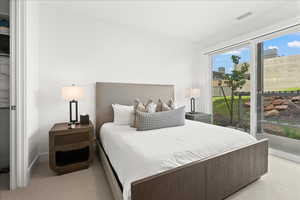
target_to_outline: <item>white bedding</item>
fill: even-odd
[[[116,172],[123,187],[123,196],[124,200],[130,200],[131,183],[137,180],[168,170],[197,160],[201,160],[211,156],[225,152],[246,145],[254,143],[258,140],[246,133],[236,130],[194,121],[186,120],[185,126],[145,131],[137,131],[129,126],[123,125],[116,125],[112,123],[107,123],[102,126],[100,135],[103,147],[109,158],[112,165]]]

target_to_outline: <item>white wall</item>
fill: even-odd
[[[39,60],[38,37],[38,22],[39,24],[38,17],[39,12],[38,9],[38,5],[32,1],[27,1],[27,5],[26,8],[27,12],[26,36],[27,52],[26,50],[27,57],[26,62],[27,68],[26,72],[27,86],[26,96],[27,104],[27,121],[26,125],[28,141],[28,165],[30,166],[33,160],[38,156],[39,150],[39,140],[38,142],[39,134],[39,105],[38,101],[39,91]]]
[[[115,24],[98,19],[89,15],[89,10],[82,5],[78,6],[73,2],[71,7],[69,3],[61,3],[54,1],[53,3],[41,2],[37,4],[38,8],[38,13],[34,17],[39,19],[37,24],[38,34],[36,37],[38,48],[38,58],[39,78],[38,83],[34,89],[38,88],[38,93],[34,94],[33,101],[38,103],[38,111],[39,125],[38,134],[39,152],[48,152],[48,131],[54,123],[68,121],[68,102],[62,100],[60,92],[62,87],[74,83],[83,87],[85,91],[85,98],[79,102],[79,113],[86,113],[90,114],[92,120],[95,120],[95,82],[117,82],[140,83],[171,84],[175,84],[176,91],[176,99],[178,103],[185,104],[187,101],[184,97],[185,88],[192,86],[192,71],[196,55],[195,46],[185,42],[167,38],[161,35],[157,35],[123,25]],[[34,59],[30,62],[35,63]],[[33,54],[29,56],[37,56]]]

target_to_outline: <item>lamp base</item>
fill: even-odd
[[[73,124],[79,123],[78,122],[78,102],[75,100],[73,100],[69,102],[70,112],[70,122],[68,123]],[[73,108],[75,108],[75,116],[73,116]],[[75,119],[72,118],[75,117]]]
[[[79,125],[81,123],[79,122],[68,122],[68,126],[75,124],[75,125]]]
[[[196,113],[195,110],[195,98],[191,98],[191,112],[189,112],[193,114]]]

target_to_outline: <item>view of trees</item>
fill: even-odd
[[[234,106],[235,100],[234,96],[238,89],[242,89],[245,84],[246,84],[246,80],[250,79],[248,72],[249,66],[250,65],[246,62],[242,63],[239,67],[239,64],[241,57],[236,55],[232,55],[231,58],[234,65],[234,70],[232,70],[232,72],[228,74],[224,74],[224,75],[223,79],[227,81],[228,85],[228,86],[231,90],[231,96],[228,100],[228,98],[225,93],[222,85],[220,85],[224,100],[226,104],[228,111],[230,119],[230,124],[233,125]],[[240,111],[239,108],[238,111]]]

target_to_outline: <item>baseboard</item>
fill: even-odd
[[[300,163],[300,156],[289,153],[274,149],[270,148],[269,150],[269,154],[272,155],[288,160],[298,163]]]
[[[37,155],[35,157],[31,163],[30,164],[27,170],[27,173],[28,177],[31,177],[33,169],[36,167],[39,162],[43,162],[48,161],[48,157],[49,153],[47,152],[43,152],[45,153],[40,153]]]
[[[36,155],[33,160],[30,164],[27,170],[27,176],[30,178],[32,174],[33,169],[36,167],[39,159],[39,155]],[[27,180],[29,180],[28,178]]]
[[[44,162],[49,160],[49,153],[47,152],[42,152],[44,153],[40,153],[39,156],[39,160],[40,162]]]

